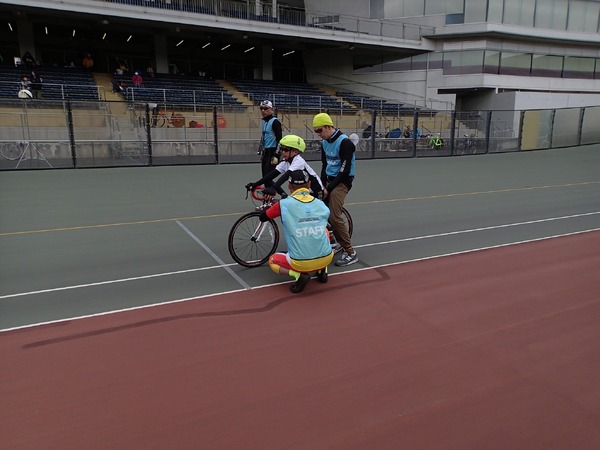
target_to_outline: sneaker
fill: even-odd
[[[310,279],[310,275],[306,273],[302,273],[296,282],[290,286],[290,291],[293,293],[300,293],[305,287],[309,281]]]
[[[338,266],[347,266],[355,263],[358,262],[358,259],[356,251],[350,254],[349,254],[345,251],[344,251],[338,260],[335,261],[335,265]]]
[[[316,272],[316,276],[317,280],[321,283],[327,283],[328,279],[328,277],[327,268],[325,268],[321,270]]]

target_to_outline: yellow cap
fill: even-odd
[[[315,115],[313,119],[313,128],[316,128],[324,126],[334,126],[333,122],[330,116],[326,113],[320,113],[316,115]]]

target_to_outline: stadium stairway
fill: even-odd
[[[254,103],[249,99],[247,95],[237,89],[233,84],[228,81],[224,80],[217,80],[215,81],[231,94],[234,98],[238,100],[242,105],[250,107],[254,106]]]

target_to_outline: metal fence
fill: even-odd
[[[420,41],[423,35],[430,35],[435,33],[434,27],[412,23],[406,23],[396,20],[373,19],[315,10],[309,10],[278,4],[274,9],[272,4],[262,2],[258,3],[254,0],[94,0],[105,5],[107,2],[128,7],[136,7],[167,11],[179,12],[187,14],[201,14],[247,21],[255,21],[305,27],[314,29],[329,30],[333,33],[339,31],[383,37]],[[78,4],[77,0],[70,0],[69,3]]]
[[[0,170],[133,166],[146,166],[256,162],[259,158],[257,152],[261,134],[261,116],[255,107],[244,107],[174,104],[162,111],[153,110],[151,104],[118,102],[63,102],[59,107],[36,100],[22,100],[0,109]],[[349,112],[345,109],[328,110],[336,125],[347,134],[356,133],[358,137],[356,156],[360,159],[459,156],[546,149],[600,143],[600,106],[593,107],[518,111],[426,112],[418,109],[390,114],[380,111],[360,110]],[[306,159],[320,160],[320,140],[312,131],[312,118],[319,110],[286,109],[280,108],[276,112],[284,128],[284,134],[298,134],[307,141]]]

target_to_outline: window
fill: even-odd
[[[570,31],[594,33],[600,32],[599,31],[600,3],[594,2],[575,0],[569,2],[569,7],[567,29]]]
[[[446,14],[452,14],[463,13],[463,0],[427,0],[425,6],[425,15]]]
[[[482,73],[483,57],[484,52],[481,50],[475,50],[473,51],[451,52],[444,52],[444,75]]]
[[[499,73],[505,75],[513,75],[526,76],[530,75],[531,69],[531,63],[532,55],[527,53],[522,53],[502,52]]]
[[[535,11],[535,27],[562,30],[566,30],[568,3],[563,0],[537,0],[537,5]]]
[[[498,74],[499,70],[500,62],[500,52],[498,51],[487,50],[485,51],[483,72],[491,74]]]
[[[533,22],[535,7],[535,0],[505,0],[503,23],[507,24],[533,27]]]
[[[487,3],[489,4],[487,22],[499,24],[502,23],[503,17],[503,1],[495,1],[491,0]]]
[[[464,22],[467,23],[486,22],[486,12],[487,0],[465,0]],[[494,3],[500,3],[499,1]]]
[[[571,78],[594,79],[594,71],[595,59],[591,58],[575,57],[565,57],[564,64],[563,78]]]
[[[562,75],[563,61],[563,57],[558,56],[542,55],[533,55],[532,62],[532,67],[531,74],[534,76],[551,77],[560,78]]]

